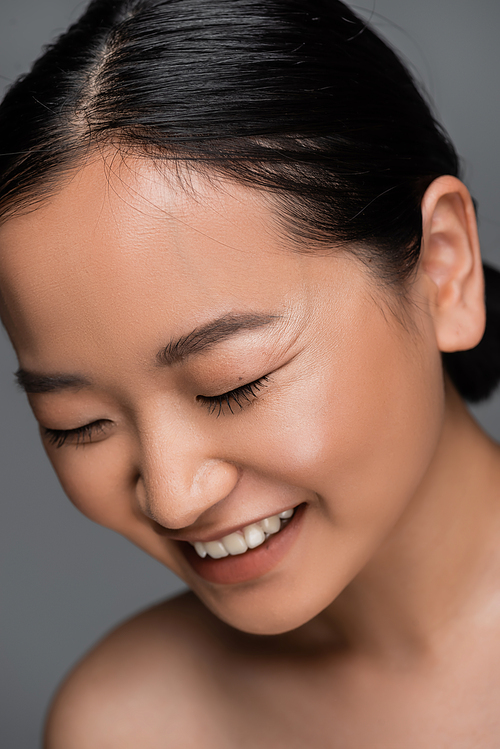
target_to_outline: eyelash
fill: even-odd
[[[43,428],[44,434],[50,444],[58,448],[62,447],[69,439],[73,440],[76,446],[91,441],[91,437],[95,436],[95,434],[104,431],[104,421],[97,421],[74,429],[68,430],[63,430]]]
[[[217,396],[197,396],[197,401],[207,406],[210,414],[217,412],[217,419],[223,412],[226,406],[233,415],[233,405],[243,409],[246,405],[243,401],[248,403],[257,398],[261,389],[267,385],[268,376],[263,376],[257,380]],[[76,446],[89,442],[95,434],[104,431],[104,421],[97,421],[69,430],[61,430],[44,427],[43,432],[49,443],[57,448],[63,447],[70,438]]]
[[[225,405],[233,415],[234,413],[232,404],[238,406],[240,410],[244,408],[246,404],[242,401],[244,400],[248,403],[257,398],[261,389],[267,386],[269,376],[264,376],[252,382],[217,396],[197,396],[197,401],[207,406],[210,414],[213,414],[217,410],[217,418],[222,414]]]

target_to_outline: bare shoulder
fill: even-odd
[[[222,705],[223,699],[216,688],[217,650],[223,647],[223,626],[190,592],[142,612],[120,626],[99,643],[72,671],[61,687],[53,703],[47,723],[45,749],[126,749],[145,745],[149,749],[190,746],[204,740],[194,732],[204,733],[205,746],[211,724],[217,725],[218,705]]]

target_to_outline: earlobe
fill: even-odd
[[[441,351],[446,352],[465,350],[475,347],[481,340],[485,327],[484,282],[474,206],[468,190],[460,180],[451,176],[444,176],[434,180],[427,190],[422,201],[423,236],[420,269],[422,276],[428,281],[429,299],[438,345]]]

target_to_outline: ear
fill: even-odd
[[[465,185],[453,176],[442,176],[435,180],[428,188],[422,201],[423,236],[421,255],[420,270],[427,283],[428,295],[439,349],[444,352],[465,350],[475,347],[483,336],[485,324],[484,283],[475,212],[471,197]]]

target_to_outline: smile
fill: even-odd
[[[194,547],[199,557],[204,558],[208,555],[214,559],[218,559],[229,556],[240,555],[263,544],[268,537],[279,532],[293,516],[295,509],[290,509],[257,522],[249,524],[240,530],[223,537],[218,540],[203,542],[199,541],[190,543]]]
[[[308,503],[304,502],[293,508],[250,524],[216,540],[204,541],[177,541],[178,548],[193,571],[201,578],[210,583],[226,585],[245,583],[259,578],[275,569],[291,550],[297,540],[303,525]]]

